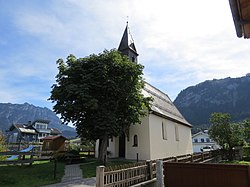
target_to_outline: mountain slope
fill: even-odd
[[[62,125],[62,122],[54,112],[47,108],[38,107],[27,103],[21,104],[1,103],[0,104],[0,130],[6,131],[13,123],[18,123],[27,124],[28,121],[33,121],[37,119],[41,119],[48,120],[50,121],[49,126],[51,128],[56,128],[60,130],[63,134],[64,136],[69,137],[75,137],[76,135],[75,129],[66,125]]]
[[[243,120],[250,117],[250,78],[249,74],[243,77],[237,78],[233,78],[217,79],[206,81],[194,86],[189,87],[179,93],[177,97],[174,102],[176,106],[184,116],[192,125],[196,126],[198,125],[209,124],[209,120],[211,113],[216,112],[220,112],[227,113],[231,114],[233,121],[238,121]]]

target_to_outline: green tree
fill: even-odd
[[[210,118],[210,122],[212,125],[209,129],[208,133],[211,138],[212,139],[219,144],[222,148],[228,152],[228,157],[231,161],[233,158],[233,148],[237,146],[242,146],[244,141],[243,130],[243,129],[240,123],[230,123],[231,117],[229,114],[221,113],[213,113]]]
[[[245,121],[244,119],[242,123],[241,123],[244,130],[244,138],[247,143],[250,143],[250,119],[246,119]]]
[[[132,62],[125,56],[121,55],[117,50],[105,50],[104,52],[97,55],[94,54],[87,57],[78,59],[72,55],[68,56],[66,63],[61,58],[57,61],[59,73],[57,74],[56,79],[57,84],[53,84],[50,99],[55,104],[53,108],[56,113],[60,114],[65,123],[72,122],[76,127],[77,132],[80,137],[90,140],[95,140],[99,139],[99,152],[98,159],[104,163],[106,163],[107,153],[107,142],[109,137],[114,136],[119,136],[128,129],[131,124],[140,123],[141,116],[145,115],[149,105],[150,98],[146,98],[142,95],[141,91],[144,85],[143,83],[142,76],[143,66]]]
[[[2,152],[6,151],[6,147],[4,135],[0,130],[0,152]],[[0,160],[5,160],[6,158],[6,156],[0,156]]]

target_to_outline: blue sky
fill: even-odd
[[[52,103],[46,100],[50,97],[51,86],[55,83],[55,76],[58,72],[56,62],[60,58],[66,59],[69,54],[73,54],[77,57],[84,57],[94,53],[99,53],[106,49],[117,48],[125,28],[128,15],[129,25],[139,56],[139,62],[145,66],[144,73],[145,80],[168,94],[173,101],[179,92],[187,87],[209,79],[231,77],[240,77],[250,72],[250,57],[249,48],[250,40],[236,38],[234,26],[228,0],[211,0],[207,1],[197,0],[153,0],[63,0],[0,0],[0,103],[22,103],[27,102],[38,106],[52,108]]]

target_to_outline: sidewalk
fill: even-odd
[[[94,178],[87,178],[83,179],[82,172],[82,171],[80,168],[80,164],[73,164],[71,165],[65,165],[65,174],[62,179],[61,183],[59,183],[43,186],[44,187],[91,187],[95,186],[96,182],[96,179]]]

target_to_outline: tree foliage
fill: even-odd
[[[212,139],[220,145],[223,149],[228,151],[229,155],[229,159],[233,158],[232,152],[234,147],[243,145],[244,139],[243,133],[244,131],[240,123],[231,123],[231,117],[229,114],[223,113],[213,113],[211,116],[210,121],[212,125],[209,129],[208,133],[211,138]]]
[[[241,123],[244,130],[244,140],[248,143],[250,143],[250,119],[245,119],[247,120],[243,120],[242,123]]]
[[[104,159],[99,156],[106,157],[107,141],[108,137],[121,135],[131,124],[140,123],[141,116],[145,115],[146,110],[149,106],[150,98],[144,98],[141,92],[143,85],[142,75],[143,65],[132,63],[126,56],[122,56],[117,50],[105,50],[104,52],[97,55],[94,54],[87,57],[78,59],[72,55],[68,56],[66,63],[61,58],[57,62],[59,71],[56,77],[56,83],[52,87],[50,100],[55,104],[53,108],[56,113],[60,114],[65,123],[72,122],[76,127],[78,135],[89,140],[100,140],[101,148],[98,150],[103,154],[98,156],[100,160],[104,161]]]
[[[4,134],[0,131],[0,152],[2,152],[6,151],[6,147]],[[7,159],[6,158],[6,156],[1,156],[0,154],[0,161],[3,160]]]

